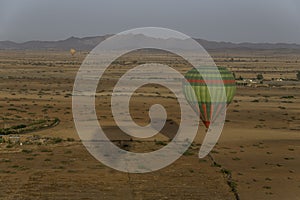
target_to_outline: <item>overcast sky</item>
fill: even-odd
[[[300,43],[300,0],[185,0],[83,0],[0,0],[0,40],[10,40],[20,42],[31,40],[56,40],[65,39],[71,36],[81,37],[117,33],[132,28],[151,26],[165,27],[179,31],[196,38],[219,41],[244,42],[276,42]]]

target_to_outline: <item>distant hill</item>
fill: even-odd
[[[103,35],[105,36],[85,37],[83,38],[71,37],[65,40],[53,41],[30,41],[22,43],[17,43],[10,41],[0,41],[0,50],[68,50],[72,48],[83,51],[90,51],[101,42],[112,35]],[[298,44],[276,43],[277,44],[267,43],[243,43],[221,42],[209,41],[201,39],[194,39],[197,41],[206,49],[209,50],[234,49],[257,50],[289,49],[300,50],[300,45]],[[172,39],[168,42],[172,43]]]
[[[72,48],[79,50],[84,50],[88,51],[92,49],[98,44],[107,38],[111,36],[110,35],[107,35],[103,36],[89,37],[81,38],[71,37],[65,40],[53,41],[30,41],[22,43],[17,43],[9,41],[1,41],[0,44],[0,49],[3,50],[69,50]]]

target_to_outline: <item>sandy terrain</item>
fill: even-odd
[[[239,87],[234,101],[228,110],[226,123],[221,137],[217,145],[208,157],[200,160],[197,156],[206,129],[202,125],[192,146],[181,158],[171,165],[161,170],[146,174],[131,174],[118,172],[105,166],[93,158],[82,145],[75,130],[72,114],[72,88],[76,73],[86,53],[80,52],[73,57],[67,52],[59,52],[1,51],[0,56],[0,129],[23,124],[28,124],[41,120],[58,118],[60,122],[54,126],[20,135],[23,146],[8,143],[8,136],[5,136],[6,142],[0,144],[0,199],[213,199],[300,199],[300,116],[300,82],[295,81],[275,83],[280,86],[267,87],[262,84],[253,85],[253,87]],[[165,105],[170,123],[163,133],[147,141],[129,140],[128,136],[122,135],[112,120],[111,112],[109,107],[110,97],[109,93],[113,86],[113,82],[104,79],[103,84],[98,86],[96,105],[100,122],[105,128],[105,133],[114,140],[127,140],[124,142],[117,141],[116,144],[129,151],[140,152],[152,151],[166,145],[176,130],[176,125],[179,121],[178,114],[178,104],[172,93],[164,88],[149,86],[141,87],[132,101],[131,113],[136,122],[142,125],[148,122],[147,112],[150,105],[156,102]],[[217,64],[225,66],[244,78],[255,78],[258,73],[262,73],[266,79],[296,79],[296,72],[300,67],[297,58],[298,53],[286,51],[280,52],[275,51],[245,52],[228,51],[224,52],[211,52]],[[107,75],[117,79],[125,71],[113,70],[124,63],[116,62]],[[154,55],[146,60],[159,60],[168,63],[172,56]],[[179,60],[174,66],[184,73],[189,67]],[[135,55],[128,59],[127,67],[130,68],[133,60],[140,62],[140,57]]]

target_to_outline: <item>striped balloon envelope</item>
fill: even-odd
[[[217,67],[203,66],[205,67],[194,68],[189,71],[185,74],[185,79],[183,83],[183,91],[186,98],[188,102],[203,122],[207,129],[210,125],[210,124],[215,121],[218,116],[223,112],[232,101],[236,91],[236,86],[235,79],[233,75],[229,70],[224,67]]]

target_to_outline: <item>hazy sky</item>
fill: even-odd
[[[0,0],[0,40],[11,40],[20,42],[31,40],[56,40],[65,39],[71,36],[83,37],[87,36],[102,35],[110,33],[117,33],[132,28],[151,26],[163,27],[173,29],[194,37],[210,40],[238,42],[279,42],[300,43],[300,0],[185,0],[78,0]]]

